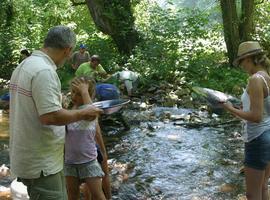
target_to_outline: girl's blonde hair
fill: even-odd
[[[270,61],[266,54],[264,53],[259,53],[261,54],[257,54],[250,57],[252,58],[254,64],[256,65],[260,65],[264,67],[267,71],[267,72],[270,76]]]
[[[75,77],[71,82],[72,85],[72,82],[76,80],[80,80],[83,79],[83,80],[88,82],[89,86],[88,90],[89,94],[92,99],[95,97],[95,87],[96,83],[95,80],[90,77],[86,76],[78,76],[80,77]]]

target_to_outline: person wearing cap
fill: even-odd
[[[88,51],[86,51],[86,45],[82,44],[81,43],[79,50],[79,51],[74,52],[71,58],[72,69],[73,68],[74,70],[78,70],[77,69],[82,63],[87,62],[89,61],[90,57],[90,55]]]
[[[97,55],[92,55],[89,62],[86,62],[80,65],[78,69],[76,70],[75,74],[77,77],[80,76],[87,76],[93,78],[98,82],[102,80],[107,77],[107,73],[104,69],[100,63],[100,57]]]
[[[268,192],[268,181],[270,174],[270,95],[270,62],[265,53],[258,42],[254,41],[248,41],[240,44],[237,57],[233,63],[236,66],[240,66],[249,75],[248,84],[241,97],[243,108],[241,109],[234,108],[230,102],[225,102],[222,104],[225,109],[237,117],[243,119],[244,123],[245,158],[244,160],[245,170],[244,168],[246,184],[246,195],[248,200],[265,200],[269,199]]]

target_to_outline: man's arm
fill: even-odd
[[[106,72],[102,66],[102,65],[99,64],[98,66],[98,70],[97,71],[99,76],[103,78],[104,79],[106,79],[108,76],[107,72]]]
[[[88,107],[83,109],[77,110],[70,110],[62,109],[58,111],[53,112],[44,114],[39,117],[40,121],[43,125],[60,125],[58,126],[64,125],[78,121],[83,120],[89,120],[91,121],[95,119],[98,115],[102,113],[102,110],[94,106],[88,106]]]

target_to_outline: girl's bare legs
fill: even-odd
[[[67,191],[68,195],[68,200],[78,200],[79,198],[79,182],[78,178],[70,176],[66,176]]]
[[[270,175],[270,164],[268,164],[265,170],[265,174],[263,186],[262,191],[262,200],[269,200],[268,186],[268,182]]]
[[[106,200],[106,199],[103,192],[102,187],[102,181],[101,181],[102,179],[98,177],[92,177],[90,178],[86,178],[86,183],[84,184],[86,184],[88,189],[91,194],[92,199],[97,200]]]
[[[247,200],[262,200],[262,192],[265,176],[265,170],[257,170],[252,168],[246,167],[245,166],[245,170],[246,188],[246,194]]]
[[[81,186],[84,198],[82,199],[85,200],[91,200],[91,195],[86,184],[84,182]]]
[[[111,188],[110,179],[109,175],[105,175],[102,179],[102,186],[104,194],[106,199],[110,199],[112,198],[111,195]]]

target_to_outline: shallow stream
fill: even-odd
[[[165,119],[161,117],[165,112],[169,115],[187,115],[192,111],[187,109],[165,108],[156,107],[143,111],[139,111],[138,117],[138,110],[128,110],[124,112],[124,116],[131,123],[131,129],[123,132],[121,128],[116,129],[109,126],[104,129],[104,135],[107,145],[111,170],[113,194],[113,199],[130,200],[156,200],[160,199],[177,200],[219,200],[241,199],[243,195],[243,176],[239,172],[242,165],[243,155],[243,143],[239,134],[240,128],[240,124],[225,124],[213,127],[209,126],[199,126],[196,128],[188,128],[172,120],[168,117]],[[0,164],[4,163],[8,165],[8,115],[2,114],[0,119],[1,123],[0,130]],[[1,179],[0,185],[8,185],[10,180],[8,179]],[[144,116],[144,120],[134,120],[140,116]],[[146,117],[150,113],[151,119]]]

